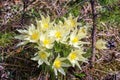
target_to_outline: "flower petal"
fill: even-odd
[[[38,62],[39,65],[43,64],[43,61],[39,59]]]
[[[64,75],[65,75],[65,73],[63,69],[61,68],[57,70]]]
[[[57,69],[54,69],[54,72],[57,77],[58,73],[57,75]]]
[[[36,61],[39,60],[39,56],[37,56],[30,59]]]

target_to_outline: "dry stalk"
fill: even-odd
[[[96,18],[97,18],[95,10],[95,0],[90,0],[92,12],[92,21],[93,23],[92,27],[93,25],[92,31],[92,35],[91,33],[92,39],[92,54],[90,64],[91,67],[93,67],[93,63],[95,60],[95,51],[96,53],[95,49],[96,35]]]

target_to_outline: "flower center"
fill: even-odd
[[[47,39],[45,39],[43,42],[44,45],[47,45],[51,42]]]
[[[61,68],[61,61],[59,60],[55,60],[54,65],[54,67],[58,69]]]
[[[55,37],[57,38],[61,38],[61,33],[60,32],[56,32]]]
[[[43,52],[39,54],[39,57],[42,59],[46,59],[47,56],[46,53]]]
[[[71,53],[69,57],[71,61],[72,60],[75,60],[77,58],[77,54],[75,53]]]
[[[38,32],[34,32],[31,36],[31,39],[34,40],[38,40],[39,38],[39,33]]]
[[[46,23],[44,23],[44,28],[48,28],[50,26]]]
[[[71,41],[74,43],[78,42],[78,40],[79,42],[78,37],[73,37],[75,38]]]

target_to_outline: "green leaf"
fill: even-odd
[[[81,78],[86,76],[85,73],[80,73],[78,74],[73,74],[77,77],[80,77]]]
[[[120,0],[99,0],[99,3],[102,5],[111,5],[116,3]]]
[[[86,53],[82,55],[86,58],[92,57],[91,56],[91,49],[92,48],[88,49]]]

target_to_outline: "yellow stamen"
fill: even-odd
[[[48,23],[44,23],[44,28],[48,28],[49,27]]]
[[[79,42],[78,37],[73,37],[75,38],[71,41],[74,43],[78,42],[78,40]]]
[[[55,68],[59,69],[60,67],[61,69],[61,61],[59,60],[55,60],[54,64],[53,64]]]
[[[75,60],[77,58],[77,54],[73,52],[74,53],[71,53],[69,57],[71,61],[72,60]]]
[[[60,32],[56,32],[56,35],[55,33],[56,38],[61,38],[61,33]]]
[[[39,56],[41,59],[46,59],[47,56],[46,53],[42,52],[44,53],[40,53]]]
[[[31,39],[34,40],[38,40],[39,38],[39,33],[38,32],[34,32],[31,36]]]
[[[46,45],[50,43],[51,42],[47,39],[46,38],[43,42],[44,45]]]

